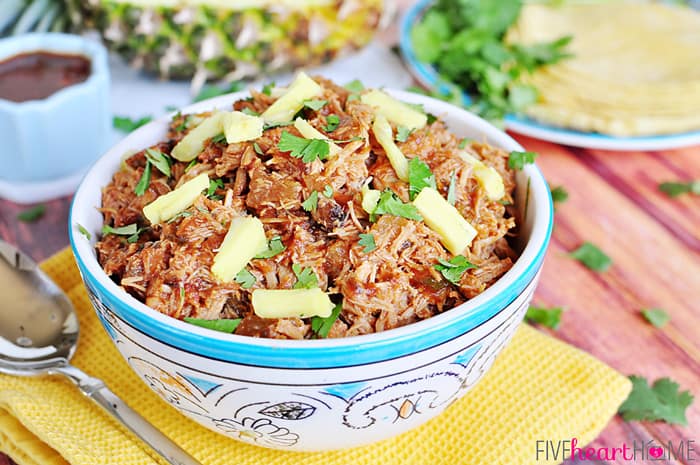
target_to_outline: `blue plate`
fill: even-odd
[[[616,137],[593,132],[584,132],[543,124],[525,116],[508,115],[505,119],[506,128],[515,132],[540,139],[571,146],[600,149],[627,151],[634,150],[654,150],[667,149],[700,144],[700,131],[695,131],[669,135],[634,137]],[[450,85],[443,80],[432,65],[419,61],[416,57],[413,49],[410,32],[414,23],[420,19],[426,9],[432,4],[434,0],[419,0],[407,11],[402,20],[400,32],[400,48],[405,61],[414,77],[425,87],[444,92],[450,92]],[[466,93],[463,97],[463,103],[467,104],[472,100]]]

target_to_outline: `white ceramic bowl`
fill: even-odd
[[[76,193],[70,214],[70,240],[84,281],[97,312],[114,343],[133,370],[168,403],[188,417],[213,430],[239,440],[271,448],[302,451],[337,449],[367,444],[407,431],[434,417],[473,387],[488,369],[520,323],[534,291],[552,228],[552,202],[544,177],[533,164],[518,173],[516,200],[524,220],[520,234],[522,252],[512,269],[486,291],[462,305],[437,316],[407,326],[374,334],[338,339],[312,340],[272,340],[225,334],[197,327],[158,313],[133,298],[108,278],[96,259],[94,244],[102,225],[102,216],[95,208],[101,204],[101,188],[109,182],[124,152],[149,146],[165,137],[168,118],[163,118],[135,131],[94,164]],[[443,118],[455,134],[484,141],[507,150],[523,150],[512,138],[474,115],[436,99],[405,92],[391,91],[398,99],[424,105],[426,110]],[[238,93],[202,102],[183,109],[187,113],[227,107],[248,94]],[[79,233],[78,223],[92,234],[91,241]]]

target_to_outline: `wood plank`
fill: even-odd
[[[565,306],[569,309],[564,315],[561,327],[556,336],[591,353],[625,374],[640,374],[652,380],[668,375],[681,384],[681,388],[696,391],[700,384],[700,341],[697,337],[698,305],[700,298],[700,262],[685,242],[673,234],[640,204],[617,189],[585,160],[582,153],[575,153],[564,147],[521,138],[524,147],[541,153],[538,163],[552,185],[564,185],[570,193],[569,201],[557,208],[553,239],[536,296],[536,301],[548,305]],[[700,407],[697,402],[688,411],[689,426],[685,428],[659,424],[637,423],[624,424],[620,419],[614,420],[594,444],[598,446],[653,439],[660,441],[691,439],[690,431],[700,431]],[[595,243],[613,258],[614,265],[607,273],[599,274],[590,271],[565,255],[586,240]],[[638,312],[644,307],[663,307],[672,315],[672,321],[662,330],[650,326]],[[688,227],[698,230],[700,222],[691,219]]]
[[[17,215],[32,205],[21,205],[0,199],[0,238],[17,246],[38,261],[45,259],[68,245],[68,215],[71,197],[66,197],[43,203],[46,207],[46,214],[34,223],[25,223],[18,220]]]

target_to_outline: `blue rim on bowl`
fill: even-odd
[[[118,316],[140,331],[173,347],[214,359],[259,366],[295,368],[325,368],[349,366],[387,360],[424,350],[467,332],[495,315],[515,299],[534,278],[541,267],[552,230],[553,208],[548,186],[540,170],[534,165],[527,165],[521,173],[532,181],[528,184],[531,199],[528,210],[532,223],[529,240],[511,270],[484,292],[460,306],[425,320],[383,332],[347,338],[297,341],[255,338],[219,333],[185,323],[151,309],[131,296],[109,279],[97,261],[94,248],[95,237],[101,228],[102,216],[96,209],[100,202],[101,188],[108,183],[119,165],[121,155],[128,150],[156,143],[162,138],[170,118],[166,116],[139,129],[114,147],[94,164],[77,190],[69,214],[69,235],[72,249],[84,281],[97,298]],[[506,150],[522,150],[521,146],[507,135],[473,114],[436,99],[403,91],[388,91],[402,100],[423,105],[433,114],[444,115],[449,127],[449,119],[463,122],[490,142]],[[247,92],[239,92],[195,104],[185,108],[182,112],[202,112],[218,107],[227,107],[236,99],[246,97]],[[93,235],[90,241],[78,231],[78,224],[86,227]]]
[[[700,130],[669,135],[625,137],[617,137],[599,133],[578,131],[544,124],[526,116],[514,115],[506,115],[505,124],[507,128],[515,132],[540,139],[567,145],[588,148],[614,150],[656,150],[683,147],[700,143]],[[422,62],[415,55],[411,38],[411,28],[422,16],[434,0],[418,0],[403,16],[400,26],[400,50],[411,73],[425,87],[447,93],[451,90],[432,65]],[[468,104],[472,99],[468,94],[464,94],[462,98],[464,103]]]

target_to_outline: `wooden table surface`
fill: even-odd
[[[557,207],[553,237],[534,303],[567,307],[559,330],[551,334],[592,354],[625,374],[640,374],[651,380],[668,376],[680,383],[682,389],[690,389],[696,397],[700,396],[700,203],[700,196],[685,195],[671,200],[656,187],[663,181],[700,179],[700,146],[664,152],[611,152],[567,147],[515,135],[523,146],[540,154],[537,161],[551,185],[566,187],[570,199]],[[38,261],[67,246],[67,216],[70,198],[47,202],[47,214],[34,224],[22,223],[15,218],[25,207],[0,200],[0,237],[21,247]],[[677,427],[659,423],[626,423],[616,416],[592,445],[600,447],[616,447],[644,440],[668,441],[695,440],[695,460],[700,460],[700,401],[696,400],[687,413],[688,427]],[[584,241],[592,241],[613,259],[614,265],[605,273],[593,273],[565,255]],[[654,328],[641,317],[640,309],[654,307],[664,308],[672,319],[663,329]],[[663,463],[681,463],[691,465],[696,461],[677,460]],[[6,458],[0,457],[0,465],[6,465]],[[622,461],[593,463],[630,463]]]

